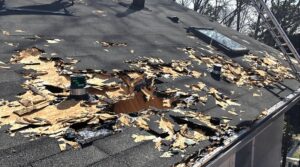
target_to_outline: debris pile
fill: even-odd
[[[144,57],[139,59],[130,61],[125,61],[129,64],[130,64],[131,68],[138,70],[142,70],[146,77],[147,78],[161,77],[175,79],[184,76],[192,76],[196,78],[200,78],[201,74],[200,72],[190,70],[190,69],[187,68],[192,65],[190,61],[176,60],[174,60],[173,59],[171,63],[165,63],[162,59],[158,58],[152,58]]]
[[[110,111],[114,100],[123,99],[127,98],[131,96],[127,89],[123,88],[120,84],[109,80],[114,76],[107,76],[97,72],[86,74],[88,78],[87,82],[94,86],[87,90],[92,94],[96,94],[100,98],[99,102],[90,104],[90,101],[80,101],[69,98],[70,75],[72,74],[72,65],[78,61],[70,59],[64,61],[57,58],[48,59],[41,56],[41,51],[35,48],[22,51],[11,59],[11,63],[16,63],[24,65],[22,73],[27,80],[22,86],[28,91],[18,97],[19,101],[5,102],[0,107],[0,119],[1,125],[7,124],[11,125],[10,132],[12,133],[19,132],[23,133],[27,136],[37,137],[46,135],[52,137],[58,138],[61,143],[61,148],[66,149],[66,143],[73,146],[78,145],[75,141],[65,139],[65,134],[69,128],[81,130],[84,127],[90,127],[90,129],[100,128],[105,125],[117,120],[118,116],[114,113]],[[113,130],[113,123],[110,128]]]
[[[282,65],[278,60],[271,56],[267,54],[263,57],[259,57],[254,55],[248,55],[244,56],[244,60],[242,61],[248,62],[250,67],[243,67],[239,64],[234,62],[232,60],[219,55],[209,56],[197,56],[192,48],[187,48],[183,50],[189,55],[192,60],[197,62],[200,64],[206,64],[207,68],[212,69],[214,65],[218,64],[222,64],[222,78],[226,81],[236,84],[238,86],[255,86],[262,87],[270,85],[284,80],[285,79],[294,79],[294,77],[291,73],[291,69],[288,68]]]
[[[183,92],[178,88],[170,88],[159,92],[156,85],[164,83],[159,79],[163,78],[173,81],[181,77],[199,78],[206,77],[205,73],[193,69],[192,61],[203,64],[210,68],[215,64],[222,64],[222,79],[237,85],[264,86],[289,78],[293,78],[289,70],[274,59],[268,56],[259,58],[252,55],[246,56],[245,61],[255,65],[251,68],[246,69],[238,64],[221,56],[196,56],[191,48],[185,50],[189,54],[190,60],[174,60],[166,64],[162,59],[143,57],[135,60],[127,61],[131,69],[126,71],[116,70],[109,73],[98,70],[77,71],[73,66],[79,61],[69,58],[64,60],[55,57],[49,58],[43,57],[43,51],[36,48],[31,48],[20,52],[12,57],[11,63],[23,65],[22,75],[27,79],[22,86],[26,89],[26,93],[18,96],[18,101],[0,101],[0,125],[11,125],[10,131],[11,135],[18,132],[31,137],[50,136],[58,139],[62,150],[67,149],[67,145],[76,148],[97,138],[115,134],[127,127],[135,127],[147,131],[149,135],[134,134],[131,139],[136,142],[153,141],[157,150],[162,152],[161,157],[170,157],[179,153],[183,153],[190,147],[198,144],[203,141],[208,141],[213,145],[203,150],[204,154],[211,152],[214,148],[223,144],[224,140],[234,134],[234,127],[230,127],[226,119],[210,117],[201,113],[195,105],[206,105],[209,97],[215,98],[215,103],[225,111],[230,106],[241,106],[238,102],[225,95],[214,87],[210,87],[199,81],[195,84],[184,85],[192,91]],[[74,74],[85,75],[88,86],[86,90],[91,98],[83,100],[74,99],[70,97],[70,77]],[[126,44],[102,42],[102,47],[126,46]],[[231,107],[230,114],[237,116],[235,110]]]
[[[191,72],[186,68],[191,64],[187,62],[175,61],[170,64],[166,64],[158,59],[148,59],[137,62],[136,67],[140,70],[124,71],[120,71],[109,74],[98,71],[75,71],[72,65],[76,64],[78,61],[72,59],[46,58],[42,56],[42,51],[36,48],[31,48],[20,52],[12,57],[11,64],[22,64],[24,69],[22,73],[27,80],[22,84],[27,93],[18,96],[19,100],[10,102],[6,101],[1,102],[0,111],[0,125],[11,125],[10,132],[12,135],[16,132],[22,133],[26,136],[34,137],[47,136],[57,138],[63,151],[68,144],[74,147],[78,147],[94,137],[101,137],[118,132],[125,127],[138,127],[154,135],[152,136],[142,136],[137,134],[133,136],[133,140],[138,141],[153,140],[156,144],[157,149],[163,151],[178,150],[182,151],[190,145],[195,145],[198,141],[207,140],[209,135],[214,135],[215,132],[220,131],[219,125],[212,125],[209,120],[212,119],[199,113],[191,111],[184,111],[179,108],[185,108],[195,102],[205,102],[205,98],[202,98],[182,92],[169,91],[162,93],[158,98],[155,85],[157,81],[154,79],[161,75],[165,75],[174,78]],[[89,94],[97,97],[98,101],[92,103],[90,100],[77,100],[69,97],[70,76],[76,73],[85,74],[89,87],[87,90]]]

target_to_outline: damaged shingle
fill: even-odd
[[[155,148],[162,152],[161,157],[172,157],[179,151],[183,151],[198,143],[209,139],[213,142],[222,145],[223,139],[231,135],[226,134],[231,128],[226,124],[231,118],[213,118],[200,112],[201,107],[206,105],[209,97],[215,99],[215,103],[224,110],[229,108],[228,113],[234,116],[238,115],[237,110],[232,106],[239,107],[239,103],[225,95],[217,89],[199,81],[200,77],[206,77],[203,72],[193,68],[192,60],[206,64],[210,69],[214,63],[221,63],[224,69],[223,78],[227,80],[234,75],[233,82],[238,85],[242,82],[254,86],[261,86],[257,83],[264,84],[269,81],[276,82],[265,71],[254,70],[246,71],[236,63],[218,56],[204,57],[200,58],[194,55],[190,55],[191,60],[174,60],[168,63],[158,58],[145,57],[126,62],[131,66],[131,70],[114,70],[111,74],[100,70],[92,70],[76,71],[72,68],[78,61],[73,59],[45,58],[41,56],[42,51],[36,48],[32,48],[20,52],[11,59],[11,64],[22,64],[24,69],[22,75],[27,79],[22,86],[26,89],[26,93],[18,96],[19,100],[10,103],[6,101],[2,102],[0,117],[1,125],[11,124],[10,133],[20,132],[30,136],[48,136],[56,138],[60,143],[61,149],[65,149],[69,145],[75,148],[92,141],[96,138],[119,133],[125,127],[137,127],[149,133],[149,135],[137,134],[132,134],[132,140],[136,142],[151,141],[155,144]],[[70,78],[71,74],[82,74],[86,77],[88,86],[86,91],[90,94],[91,100],[78,100],[70,98]],[[165,82],[175,82],[178,78],[194,79],[195,83],[182,85],[183,90],[175,87],[171,87]],[[268,59],[262,59],[263,63],[270,65],[275,63]],[[252,76],[262,77],[267,79],[251,81]],[[103,43],[105,47],[120,46],[111,43]],[[167,85],[164,90],[160,89],[163,85]],[[121,43],[120,47],[125,45]]]

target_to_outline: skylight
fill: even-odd
[[[221,47],[221,49],[225,49],[225,51],[228,51],[236,53],[246,53],[249,51],[248,48],[235,41],[228,37],[220,33],[213,29],[205,28],[192,28],[192,32],[197,35],[199,35],[198,37],[205,40],[207,42],[214,45],[217,45],[217,47]]]

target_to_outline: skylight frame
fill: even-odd
[[[212,28],[204,28],[192,27],[188,29],[190,31],[199,38],[204,41],[222,50],[227,53],[236,55],[245,54],[249,53],[249,49],[245,46],[236,41],[229,37]],[[222,40],[223,38],[223,42]]]

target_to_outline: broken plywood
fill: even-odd
[[[81,72],[87,76],[87,81],[90,86],[88,90],[89,94],[96,95],[100,101],[94,104],[90,104],[82,100],[67,99],[70,76],[75,71],[72,71],[72,65],[78,61],[74,60],[65,63],[62,59],[46,59],[41,57],[41,52],[35,48],[31,48],[23,51],[13,57],[10,62],[24,64],[24,69],[37,71],[32,75],[26,75],[28,80],[24,83],[24,88],[27,89],[27,93],[19,97],[19,101],[2,105],[0,109],[5,111],[0,113],[0,119],[1,125],[7,124],[12,125],[11,131],[17,131],[36,136],[43,136],[45,135],[56,138],[62,142],[61,146],[64,150],[67,142],[70,145],[77,145],[65,139],[65,135],[68,129],[78,124],[86,124],[86,126],[99,126],[108,122],[114,125],[111,130],[118,131],[124,127],[137,127],[149,132],[154,132],[153,125],[150,126],[150,117],[154,115],[159,116],[154,126],[163,132],[162,134],[156,134],[152,136],[142,136],[136,133],[133,137],[136,142],[151,140],[155,143],[155,147],[160,151],[179,150],[183,151],[188,147],[209,138],[207,129],[210,129],[209,133],[226,131],[228,127],[225,125],[220,126],[211,123],[211,118],[195,111],[183,111],[179,108],[186,108],[197,103],[201,103],[205,104],[208,96],[214,97],[218,105],[224,109],[230,106],[239,106],[238,103],[224,95],[214,88],[208,87],[202,82],[196,83],[191,86],[193,93],[189,93],[183,92],[177,89],[169,89],[165,92],[158,92],[165,97],[156,97],[156,86],[154,80],[160,76],[173,79],[184,76],[188,76],[196,78],[202,77],[202,72],[189,69],[192,61],[175,60],[167,64],[159,58],[144,58],[128,62],[133,70],[129,71],[116,70],[111,74],[92,71],[90,72]],[[233,65],[228,65],[227,69],[231,72],[231,75],[243,75],[243,68],[233,68]],[[217,57],[213,59],[205,57],[199,62],[210,64],[217,62],[223,61],[223,59]],[[171,109],[183,115],[178,120],[167,115]],[[49,85],[56,89],[60,90],[59,93],[52,92],[45,87]],[[119,78],[122,82],[107,82],[113,77]],[[19,113],[13,111],[19,111],[25,108],[31,108],[35,109]],[[204,91],[207,95],[199,96],[196,92]],[[41,107],[37,106],[44,103],[48,105]],[[132,118],[130,114],[137,114]],[[273,63],[265,60],[269,64]],[[168,146],[166,150],[163,146]],[[256,71],[258,75],[260,71]],[[30,125],[34,125],[33,129]]]

